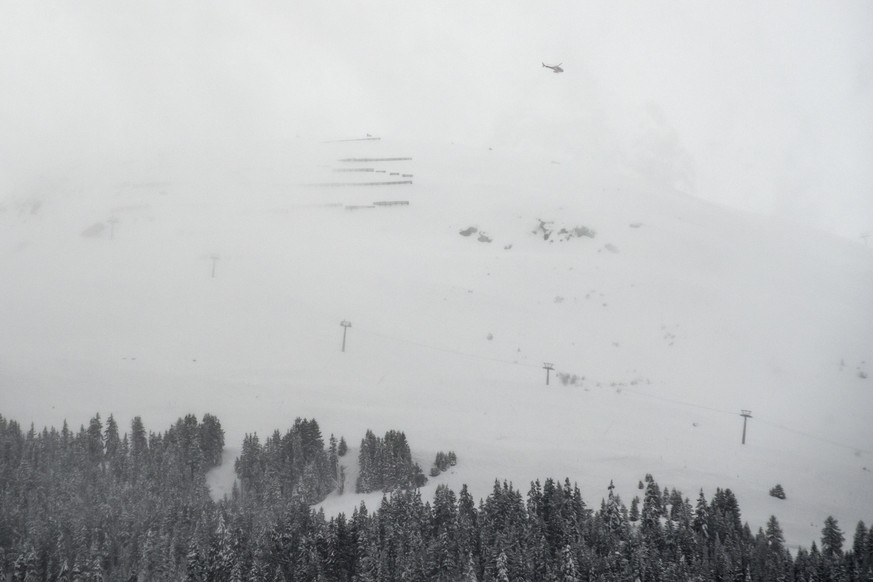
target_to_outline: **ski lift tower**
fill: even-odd
[[[348,320],[343,320],[340,325],[345,329],[343,329],[342,352],[345,352],[346,338],[347,329],[351,327],[352,326],[351,322],[347,321]]]
[[[220,258],[218,254],[211,254],[209,258],[212,262],[211,274],[211,278],[215,278],[216,274],[216,266],[217,262]]]
[[[552,363],[544,362],[543,368],[545,369],[547,373],[546,378],[546,383],[547,387],[549,385],[550,373],[554,368]]]
[[[741,415],[744,419],[743,426],[742,441],[743,446],[746,440],[746,429],[747,421],[751,416],[751,410],[741,410]]]

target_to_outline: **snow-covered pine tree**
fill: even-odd
[[[103,440],[103,429],[99,413],[96,413],[94,417],[90,420],[87,432],[87,448],[89,459],[92,463],[98,463],[102,461],[104,453]]]
[[[767,524],[765,533],[768,545],[773,551],[781,551],[783,548],[784,540],[784,536],[778,520],[774,515],[771,515]]]
[[[865,543],[867,536],[867,530],[864,521],[862,520],[857,523],[854,535],[853,536],[853,542],[852,549],[855,560],[862,563],[864,562],[865,554]]]
[[[670,519],[674,521],[679,521],[681,518],[681,513],[683,509],[683,498],[681,492],[673,488],[671,491],[669,498],[670,510]]]
[[[496,578],[497,582],[510,582],[509,574],[508,569],[508,563],[507,557],[504,551],[501,551],[498,556],[496,560]]]
[[[131,422],[130,445],[130,469],[134,478],[142,474],[145,468],[144,466],[148,449],[148,443],[145,429],[142,421],[140,417],[136,415]]]
[[[186,582],[204,582],[207,578],[207,567],[196,541],[192,538],[188,546],[188,550],[186,558],[186,565],[185,570],[186,574],[184,580]]]
[[[466,554],[463,571],[460,582],[478,582],[477,571],[472,554],[469,550]]]
[[[261,479],[263,475],[264,465],[261,458],[262,452],[258,437],[256,433],[248,434],[244,435],[240,456],[235,460],[234,467],[235,472],[239,479],[241,484],[241,492],[245,498],[248,494],[258,492],[261,488]]]
[[[629,521],[634,522],[638,521],[640,519],[640,515],[639,506],[640,500],[638,496],[634,496],[631,503],[629,515]]]
[[[725,537],[741,537],[743,533],[743,527],[739,505],[737,500],[731,489],[727,488],[723,490],[717,489],[716,495],[713,498],[711,509],[715,516],[720,519],[724,529],[723,533]]]
[[[620,529],[622,525],[622,518],[617,498],[613,493],[615,486],[611,479],[608,489],[608,496],[605,505],[602,518],[608,530],[612,533],[617,533]]]
[[[822,531],[821,544],[821,553],[826,558],[832,559],[841,556],[842,552],[842,546],[845,539],[836,519],[832,516],[828,516],[825,521]]]
[[[359,452],[359,474],[357,478],[355,491],[358,493],[366,493],[377,489],[375,481],[375,474],[378,469],[376,463],[378,452],[378,442],[373,432],[369,428],[361,442]]]
[[[201,422],[198,428],[200,445],[206,465],[210,467],[221,465],[223,451],[225,442],[224,433],[220,422],[216,416],[206,413],[203,417]]]
[[[655,531],[659,529],[660,525],[659,519],[662,515],[662,510],[660,490],[657,484],[651,476],[647,474],[647,484],[643,501],[643,506],[641,516],[641,526],[644,531]]]
[[[692,522],[692,526],[695,531],[701,534],[706,538],[710,538],[709,527],[709,507],[702,489],[701,488],[695,508],[694,517]]]
[[[865,562],[866,565],[871,572],[873,574],[873,523],[868,530],[866,541],[864,546]],[[873,582],[873,575],[870,575],[870,582]]]
[[[105,450],[105,457],[111,464],[116,460],[120,451],[121,443],[118,426],[112,414],[111,413],[107,419],[103,437]]]
[[[579,577],[578,566],[575,558],[569,545],[567,545],[562,549],[561,556],[561,582],[579,582]]]

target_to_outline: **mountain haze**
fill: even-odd
[[[604,155],[526,153],[478,146],[393,139],[346,141],[294,138],[259,149],[256,157],[213,151],[210,157],[112,160],[99,168],[84,164],[47,183],[7,192],[0,202],[0,407],[4,416],[41,426],[84,423],[94,412],[113,413],[123,427],[137,414],[150,426],[164,426],[186,411],[211,412],[220,418],[229,443],[224,468],[213,477],[216,494],[227,491],[233,459],[246,432],[266,434],[299,416],[317,418],[325,434],[343,435],[351,446],[349,464],[365,431],[405,430],[417,461],[426,469],[438,450],[456,450],[460,463],[425,486],[468,484],[475,497],[486,497],[495,478],[511,480],[523,490],[532,479],[569,476],[592,503],[602,498],[611,479],[627,504],[645,472],[694,500],[698,489],[732,488],[754,532],[776,513],[789,543],[808,545],[831,514],[848,528],[873,508],[873,379],[873,249],[810,229],[704,202],[661,185],[645,172]],[[328,511],[350,511],[363,496],[332,494],[323,504]],[[746,445],[741,445],[742,409],[751,409]],[[777,482],[786,489],[785,502],[766,495]],[[345,353],[340,351],[343,320],[351,321]],[[546,387],[544,361],[555,365]],[[412,182],[369,186],[363,182]]]

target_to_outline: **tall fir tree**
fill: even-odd
[[[832,516],[828,516],[825,521],[822,531],[821,544],[822,544],[821,551],[822,555],[826,558],[832,559],[838,557],[842,554],[842,546],[845,539],[836,519]]]
[[[706,500],[703,490],[701,489],[697,500],[694,512],[694,517],[692,523],[694,530],[708,539],[710,538],[709,529],[709,523],[710,519],[709,514],[709,506]]]
[[[508,560],[505,552],[501,551],[497,558],[495,567],[496,573],[496,582],[510,582],[508,567]]]
[[[639,504],[640,501],[638,496],[634,496],[632,500],[630,509],[629,514],[629,520],[634,523],[640,519]]]
[[[862,520],[857,523],[853,539],[852,550],[855,560],[863,563],[865,559],[865,542],[868,534],[867,529],[863,520]]]
[[[561,582],[576,582],[580,581],[577,563],[570,546],[566,544],[561,553]]]
[[[643,507],[641,515],[641,527],[644,532],[653,532],[659,530],[660,526],[659,518],[662,516],[662,504],[660,490],[658,485],[650,475],[647,475],[647,483],[643,503]]]

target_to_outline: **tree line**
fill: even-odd
[[[225,438],[218,419],[208,414],[199,419],[187,414],[162,433],[147,432],[138,417],[121,437],[112,415],[103,423],[98,415],[74,433],[64,423],[63,429],[23,430],[17,422],[0,417],[0,580],[99,581],[147,581],[170,580],[230,582],[277,580],[341,582],[448,581],[512,582],[523,581],[743,581],[748,580],[873,582],[873,532],[860,521],[849,543],[835,519],[826,519],[820,543],[790,554],[776,516],[755,533],[742,519],[739,504],[731,489],[717,489],[709,498],[700,490],[694,502],[675,489],[662,489],[650,474],[629,509],[609,484],[600,503],[590,507],[570,479],[534,481],[524,494],[510,483],[495,481],[489,496],[476,502],[464,485],[457,493],[441,484],[429,500],[423,499],[407,467],[401,470],[395,459],[406,459],[408,444],[395,430],[383,440],[368,432],[360,449],[382,446],[383,496],[377,508],[362,504],[349,515],[328,516],[311,506],[338,486],[336,465],[339,447],[333,437],[326,448],[317,422],[300,418],[284,433],[276,431],[261,444],[256,435],[247,435],[235,467],[238,483],[228,497],[213,502],[206,484],[205,474],[220,461]],[[385,486],[384,474],[408,479]]]

